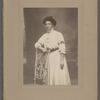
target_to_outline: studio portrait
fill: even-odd
[[[23,38],[23,84],[26,85],[32,84],[35,85],[67,85],[78,85],[78,9],[76,8],[25,8],[23,9],[24,17],[24,24],[25,28]]]

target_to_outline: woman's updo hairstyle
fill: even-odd
[[[51,16],[48,16],[44,18],[43,22],[44,26],[46,21],[50,21],[54,26],[55,27],[57,23],[55,19]]]

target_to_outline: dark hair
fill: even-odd
[[[48,21],[52,22],[52,23],[55,27],[57,23],[56,21],[52,16],[48,16],[44,18],[43,23],[44,25],[46,21]]]

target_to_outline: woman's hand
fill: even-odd
[[[64,55],[63,54],[59,55],[61,56],[60,59],[60,68],[63,69],[64,65]]]
[[[63,69],[64,67],[64,62],[62,61],[60,61],[60,68]]]
[[[37,42],[35,45],[35,48],[42,50],[42,52],[47,52],[47,50],[41,46],[42,45]]]
[[[48,51],[44,48],[41,48],[44,53]]]

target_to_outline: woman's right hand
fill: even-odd
[[[48,52],[47,51],[45,48],[42,48],[43,53],[44,52]]]
[[[41,46],[42,45],[37,42],[35,45],[35,48],[40,49],[44,52],[47,52],[47,50]]]

